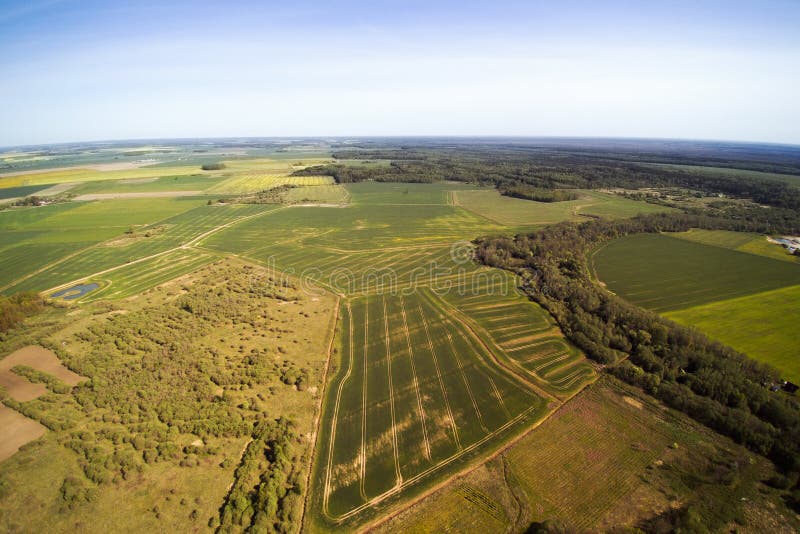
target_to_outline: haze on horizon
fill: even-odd
[[[125,5],[100,1],[54,0],[0,1],[0,102],[0,146],[108,139],[281,136],[442,135],[654,137],[756,141],[800,144],[800,31],[800,3],[782,0],[752,1],[686,0],[654,4],[628,1],[494,2],[413,0],[261,2],[138,2]]]

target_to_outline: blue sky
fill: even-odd
[[[527,1],[288,1],[172,2],[146,1],[0,0],[0,146],[67,141],[167,137],[367,135],[537,135],[670,137],[800,143],[800,2],[792,1]]]

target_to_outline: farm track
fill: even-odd
[[[365,489],[366,471],[366,440],[368,389],[368,364],[369,326],[369,308],[367,304],[364,308],[364,333],[363,356],[364,364],[362,390],[362,428],[361,432],[360,465],[360,493],[363,501],[368,500]]]
[[[396,478],[396,485],[402,484],[402,475],[400,470],[399,451],[397,433],[397,426],[395,412],[395,407],[394,390],[392,381],[391,362],[392,356],[390,346],[390,339],[388,317],[386,302],[385,298],[383,299],[384,321],[384,329],[387,364],[388,379],[390,408],[392,427],[393,452],[394,458]]]
[[[285,208],[279,208],[277,209],[240,217],[226,223],[213,228],[197,236],[182,244],[172,248],[105,269],[73,280],[69,282],[56,286],[44,291],[46,295],[69,287],[85,280],[105,275],[131,265],[139,264],[153,259],[161,257],[176,251],[194,248],[203,240],[212,235],[220,231],[253,218],[269,215]],[[31,273],[32,276],[37,273]],[[95,246],[87,248],[94,248]]]
[[[333,452],[336,434],[338,413],[343,389],[346,383],[352,374],[354,358],[354,347],[352,341],[349,345],[349,354],[348,369],[338,385],[332,419],[329,442],[328,460],[326,471],[326,478],[323,499],[323,509],[327,515],[330,490]],[[354,331],[352,319],[352,311],[350,303],[346,302],[348,329],[349,334],[348,339],[352,340]]]

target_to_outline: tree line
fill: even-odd
[[[697,228],[763,232],[766,223],[759,221],[734,220],[685,214],[656,214],[617,221],[593,220],[582,223],[561,223],[530,234],[521,234],[514,237],[490,237],[476,240],[478,260],[486,265],[512,270],[520,276],[522,289],[554,317],[567,337],[590,358],[603,365],[615,376],[642,389],[672,407],[757,452],[767,456],[795,478],[800,471],[800,404],[796,398],[783,393],[770,391],[769,386],[781,379],[777,371],[703,335],[697,330],[680,325],[634,305],[604,290],[593,282],[587,255],[603,242],[630,234],[681,231]],[[794,487],[795,504],[800,503],[800,488]]]
[[[362,165],[356,166],[339,163],[315,166],[296,171],[294,176],[330,175],[340,184],[365,181],[427,183],[442,181],[456,181],[496,187],[501,190],[519,187],[530,187],[542,189],[569,189],[679,187],[712,194],[721,193],[734,197],[751,199],[757,203],[781,208],[800,209],[800,189],[783,181],[743,176],[734,171],[710,174],[675,168],[641,164],[639,160],[610,152],[599,152],[527,149],[510,146],[494,146],[488,147],[464,145],[435,147],[423,146],[336,151],[333,156],[339,159],[388,160],[390,165]],[[667,162],[686,162],[673,155]]]

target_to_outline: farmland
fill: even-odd
[[[641,234],[612,241],[594,254],[594,263],[597,276],[614,292],[641,306],[660,312],[671,311],[775,289],[800,283],[800,268],[792,264],[756,255],[657,234]]]
[[[768,241],[766,236],[757,234],[719,230],[711,230],[693,229],[686,232],[679,232],[667,234],[671,237],[679,238],[700,243],[763,256],[793,263],[800,263],[800,258],[791,254],[784,248]]]
[[[781,247],[769,243],[760,235],[735,232],[692,230],[687,232],[672,234],[645,234],[616,240],[597,251],[593,257],[597,276],[613,291],[635,303],[654,310],[680,323],[698,328],[703,332],[758,360],[771,364],[791,380],[800,380],[796,351],[796,307],[800,269]],[[786,257],[773,258],[773,251]]]
[[[779,289],[711,303],[665,313],[667,317],[683,324],[696,327],[713,338],[717,339],[758,360],[769,363],[782,372],[783,376],[796,383],[800,383],[800,362],[797,357],[797,304],[800,300],[800,286],[791,286]]]
[[[642,484],[641,476],[655,460],[680,456],[665,450],[672,442],[695,448],[694,434],[668,428],[674,421],[598,379],[602,366],[589,362],[569,322],[562,330],[550,314],[520,291],[524,278],[474,262],[477,236],[514,234],[564,221],[599,221],[674,210],[594,190],[578,189],[578,200],[547,203],[505,197],[482,182],[386,183],[378,181],[338,182],[307,167],[331,162],[324,151],[308,149],[252,157],[183,152],[173,160],[154,147],[143,147],[144,154],[159,153],[150,164],[79,169],[43,170],[0,178],[0,191],[29,191],[52,184],[70,188],[51,204],[0,210],[0,293],[35,291],[56,305],[13,340],[0,337],[0,356],[26,343],[49,346],[71,370],[89,379],[86,383],[33,382],[11,371],[9,376],[38,394],[26,400],[6,399],[2,419],[23,427],[30,444],[6,441],[10,457],[0,468],[0,530],[18,527],[10,512],[41,491],[39,529],[51,530],[57,517],[75,524],[86,511],[98,512],[98,525],[110,525],[115,505],[136,528],[238,531],[264,524],[263,509],[278,502],[280,521],[311,532],[366,529],[416,500],[450,508],[452,513],[408,523],[410,529],[433,530],[469,525],[489,531],[528,528],[524,523],[558,517],[571,527],[586,530],[632,522],[610,515],[625,499],[646,496],[647,506],[663,510],[675,504]],[[800,270],[757,234],[693,230],[677,235],[644,235],[612,241],[594,255],[596,273],[613,292],[688,324],[711,324],[715,314],[740,310],[711,335],[792,372],[790,327]],[[392,169],[387,160],[340,160],[360,169]],[[763,344],[730,333],[760,332]],[[755,320],[771,324],[770,332],[745,327]],[[3,483],[22,489],[4,501]],[[522,263],[532,256],[516,250],[514,259]],[[29,466],[30,480],[21,477],[22,464]],[[201,172],[198,162],[219,164]]]
[[[233,166],[230,178],[198,176],[92,181],[75,187],[74,193],[111,194],[192,190],[242,192],[302,181],[305,185],[286,189],[286,206],[251,204],[212,204],[201,198],[116,199],[79,203],[73,202],[0,213],[10,253],[3,256],[5,291],[46,290],[50,294],[86,283],[100,286],[73,300],[83,306],[159,294],[155,287],[183,279],[232,253],[260,264],[282,277],[297,275],[304,289],[317,295],[322,287],[342,295],[336,343],[324,399],[314,470],[325,485],[311,487],[309,521],[323,530],[337,524],[360,525],[474,463],[535,424],[597,377],[582,355],[566,341],[544,311],[517,293],[514,280],[504,273],[481,268],[471,263],[469,239],[486,231],[500,231],[503,227],[451,203],[453,190],[470,191],[465,184],[353,184],[345,187],[312,177],[280,178],[281,184],[257,172],[247,176]],[[291,206],[308,198],[340,207]]]
[[[580,220],[585,216],[597,216],[613,218],[633,216],[640,213],[650,213],[670,210],[669,208],[633,201],[607,194],[591,191],[579,191],[581,197],[577,200],[549,203],[529,201],[500,195],[495,189],[469,191],[458,191],[453,194],[453,202],[495,223],[514,227],[521,226],[533,226],[550,224],[566,220]]]
[[[757,526],[764,520],[755,511],[772,509],[775,493],[759,483],[768,465],[742,448],[719,438],[680,414],[664,410],[656,403],[618,382],[604,378],[590,387],[496,459],[459,478],[430,497],[379,526],[376,532],[443,532],[468,530],[474,532],[523,531],[533,525],[547,521],[569,532],[598,532],[616,528],[641,526],[660,512],[679,506],[691,506],[702,519],[702,524],[721,526],[734,518],[741,525]],[[733,483],[719,468],[732,460],[742,467]],[[740,498],[746,493],[753,493],[757,486],[761,490],[757,497]]]

